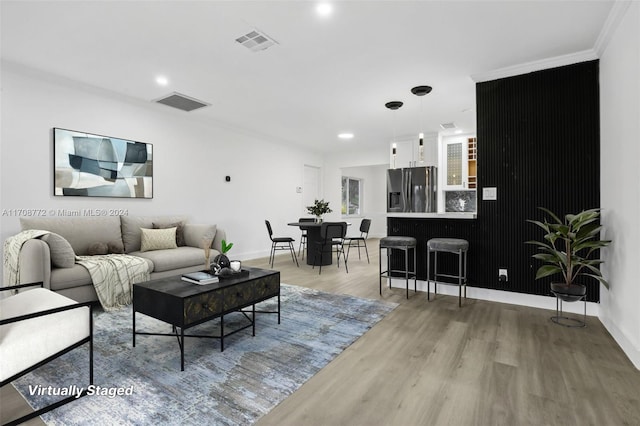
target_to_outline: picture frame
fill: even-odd
[[[61,128],[53,128],[54,162],[54,196],[74,196],[128,198],[140,198],[149,199],[153,198],[153,145],[148,143]]]

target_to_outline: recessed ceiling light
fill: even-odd
[[[338,133],[338,138],[346,140],[355,138],[353,133],[340,133],[339,135]]]
[[[333,11],[333,7],[330,3],[322,2],[323,3],[319,3],[316,7],[316,11],[318,15],[324,17],[329,16],[332,12]]]
[[[159,76],[157,77],[156,78],[156,83],[161,86],[167,86],[169,82],[166,76]]]
[[[463,130],[459,129],[458,129],[454,131],[455,134],[459,134],[463,133]]]

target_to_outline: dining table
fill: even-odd
[[[314,265],[315,251],[317,245],[322,243],[321,230],[322,222],[291,222],[286,225],[298,227],[302,230],[306,230],[307,236],[307,245],[306,243],[307,256],[306,263],[309,265]],[[315,265],[320,265],[324,266],[332,264],[332,249],[331,245],[326,245],[323,250],[323,254],[321,257],[321,263],[319,262]],[[347,222],[347,226],[351,224]]]

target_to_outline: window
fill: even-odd
[[[343,216],[361,215],[361,202],[362,182],[360,179],[347,177],[342,177],[342,201],[341,212]]]

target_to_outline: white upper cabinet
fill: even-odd
[[[390,143],[389,148],[389,168],[401,168],[427,166],[438,166],[438,146],[437,148],[438,137],[436,133],[424,134],[423,143],[422,156],[420,153],[419,139],[417,134],[414,138],[404,138],[396,140],[395,145],[395,160],[394,162],[393,148],[394,142]]]

